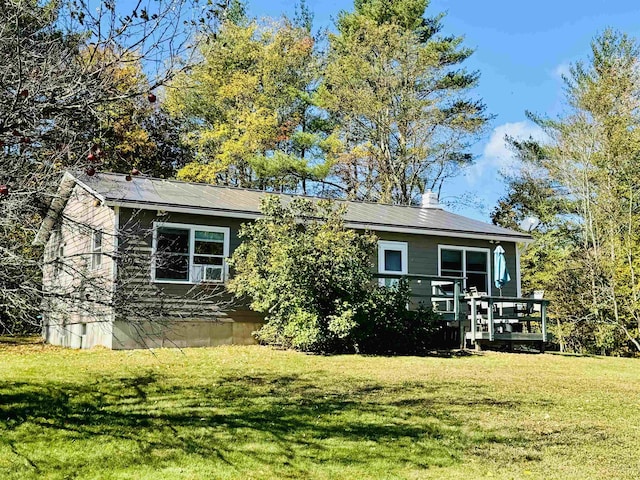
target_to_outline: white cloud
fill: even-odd
[[[553,71],[553,75],[559,79],[561,79],[564,77],[568,77],[570,74],[571,64],[568,62],[563,62],[556,66],[554,70]]]
[[[508,123],[495,127],[487,143],[484,148],[482,155],[471,168],[467,171],[467,178],[470,184],[476,184],[484,179],[490,174],[494,179],[497,172],[514,167],[515,161],[514,155],[506,141],[506,137],[512,137],[516,139],[525,139],[532,138],[536,140],[544,140],[545,134],[542,129],[530,122],[522,121],[523,122]]]

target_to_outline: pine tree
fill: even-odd
[[[444,182],[473,162],[468,148],[488,119],[483,102],[469,98],[469,92],[478,83],[478,73],[467,71],[459,65],[473,53],[462,45],[462,37],[440,37],[441,17],[424,18],[427,2],[419,0],[394,1],[382,0],[360,0],[355,3],[355,12],[342,12],[338,17],[336,34],[330,35],[330,48],[320,96],[322,106],[327,109],[337,126],[333,135],[334,141],[331,158],[334,163],[332,174],[350,197],[377,201],[410,204],[426,189],[440,190]]]

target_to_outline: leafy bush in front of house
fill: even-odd
[[[360,304],[368,300],[372,282],[371,263],[377,240],[373,234],[359,233],[344,227],[344,209],[327,200],[313,202],[307,199],[295,198],[285,207],[276,196],[269,196],[263,200],[261,207],[264,217],[242,226],[240,233],[243,243],[236,249],[230,263],[235,272],[228,288],[237,296],[250,298],[252,309],[266,314],[266,323],[257,334],[258,339],[264,343],[307,351],[320,352],[353,350],[352,337]]]
[[[403,279],[396,285],[392,287],[379,286],[373,287],[368,296],[367,301],[360,305],[356,321],[358,325],[353,332],[353,338],[358,350],[363,353],[388,354],[422,354],[437,346],[437,338],[441,327],[440,316],[429,307],[421,305],[416,309],[409,310],[407,306],[412,298],[408,282]]]
[[[351,352],[393,354],[423,353],[433,346],[434,334],[438,331],[437,315],[429,309],[407,310],[411,293],[407,282],[403,280],[393,287],[378,286],[373,279],[372,264],[377,238],[369,233],[359,233],[344,226],[344,209],[327,200],[316,201],[297,198],[284,207],[276,196],[270,196],[263,200],[261,207],[264,217],[242,226],[240,233],[243,243],[236,249],[230,263],[235,272],[228,287],[237,297],[249,297],[252,309],[266,314],[266,324],[255,334],[261,343],[312,352]]]

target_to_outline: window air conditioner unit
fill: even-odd
[[[200,282],[224,282],[224,267],[216,265],[197,265],[194,269],[194,276],[195,281]]]

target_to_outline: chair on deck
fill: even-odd
[[[431,300],[433,309],[442,312],[454,312],[453,283],[453,282],[446,280],[431,280],[432,295]],[[444,306],[444,310],[440,307]]]

